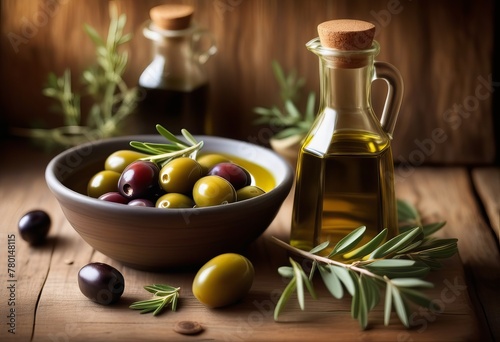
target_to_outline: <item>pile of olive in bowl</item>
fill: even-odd
[[[89,196],[89,181],[98,173],[105,170],[105,162],[112,154],[122,150],[130,150],[130,141],[147,141],[160,143],[164,141],[163,137],[155,135],[127,136],[90,142],[67,150],[54,157],[47,166],[45,174],[47,185],[58,201],[66,218],[79,235],[90,245],[107,256],[131,267],[146,270],[161,270],[201,265],[217,255],[228,252],[240,252],[264,232],[274,219],[291,188],[293,180],[293,172],[289,164],[271,149],[247,142],[212,136],[196,136],[197,140],[205,142],[197,160],[203,169],[201,180],[205,177],[222,177],[208,174],[208,168],[203,161],[203,156],[218,155],[247,171],[251,180],[250,184],[237,189],[232,185],[237,194],[234,201],[225,199],[216,205],[206,205],[193,197],[194,183],[191,192],[168,192],[184,194],[194,202],[181,208],[170,206],[165,202],[157,207],[158,200],[168,193],[163,189],[149,200],[156,207],[125,205],[97,198],[105,194]],[[264,190],[256,196],[250,194],[247,199],[238,198],[238,191],[249,185]],[[122,189],[124,194],[130,191],[125,185]],[[125,169],[115,179],[117,184]],[[162,167],[157,171],[160,178]],[[121,196],[120,189],[115,185]],[[129,204],[133,199],[127,199]]]
[[[196,159],[185,156],[172,159],[163,165],[147,160],[148,155],[131,150],[120,150],[111,154],[104,163],[104,170],[98,172],[90,179],[87,189],[88,195],[102,200],[134,206],[141,206],[163,208],[185,208],[202,207],[226,204],[251,198],[266,193],[263,189],[253,184],[256,180],[245,168],[231,161],[229,157],[218,154],[205,154]]]

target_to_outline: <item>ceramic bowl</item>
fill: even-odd
[[[169,269],[200,265],[217,255],[226,252],[240,252],[263,233],[274,219],[291,188],[293,179],[293,172],[289,164],[272,150],[245,142],[220,137],[198,136],[196,138],[204,141],[203,152],[239,156],[269,171],[275,181],[274,187],[263,195],[243,201],[210,207],[182,209],[164,209],[144,207],[133,207],[92,198],[85,194],[88,181],[94,174],[104,168],[104,161],[109,154],[119,149],[131,149],[128,143],[132,140],[158,142],[165,142],[161,136],[152,135],[148,136],[128,136],[97,141],[81,145],[67,150],[54,157],[47,166],[45,175],[48,186],[58,201],[69,223],[88,244],[105,255],[135,269],[159,271]]]

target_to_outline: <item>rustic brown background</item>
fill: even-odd
[[[395,161],[413,166],[423,163],[487,164],[495,161],[495,123],[492,104],[499,87],[487,86],[493,72],[494,4],[492,0],[468,1],[414,1],[408,0],[344,1],[212,0],[183,1],[195,5],[197,23],[213,31],[220,51],[207,65],[212,91],[210,109],[214,116],[214,134],[266,143],[270,132],[269,127],[256,127],[251,122],[256,118],[252,110],[256,106],[270,106],[278,101],[278,88],[271,71],[271,60],[278,60],[286,70],[296,69],[306,80],[304,91],[318,91],[318,60],[303,44],[317,36],[316,25],[326,20],[340,18],[355,18],[373,22],[377,27],[376,39],[380,42],[382,49],[378,59],[392,63],[400,70],[405,81],[405,95],[393,143]],[[1,0],[1,26],[0,75],[2,85],[0,99],[0,122],[4,126],[28,126],[35,121],[44,121],[53,126],[60,124],[59,118],[48,112],[50,101],[40,93],[49,71],[60,73],[69,66],[76,76],[95,59],[93,46],[81,27],[87,22],[104,35],[108,25],[108,0]],[[134,32],[134,39],[129,45],[130,63],[126,76],[129,85],[135,84],[142,69],[149,63],[151,43],[141,35],[140,26],[148,17],[148,8],[168,1],[144,0],[118,0],[119,9],[128,16],[127,31]],[[378,84],[374,96],[374,106],[379,113],[382,105],[383,84]],[[446,138],[431,142],[436,129],[442,129]]]

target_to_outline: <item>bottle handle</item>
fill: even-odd
[[[376,61],[374,65],[375,72],[374,79],[381,79],[385,81],[388,87],[386,99],[381,118],[381,125],[384,130],[390,137],[392,139],[395,126],[398,116],[402,101],[404,90],[404,85],[402,77],[399,71],[392,65],[388,63]]]
[[[201,65],[207,62],[207,60],[217,52],[217,46],[216,48],[215,38],[209,31],[205,30],[199,30],[193,34],[192,41],[193,51],[195,51],[194,57],[196,58]],[[208,38],[208,47],[203,51],[196,51],[197,49],[195,48],[199,43],[200,45],[203,38]]]

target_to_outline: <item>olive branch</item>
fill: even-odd
[[[317,269],[324,284],[333,297],[340,299],[344,296],[344,288],[352,296],[351,316],[359,321],[361,329],[366,329],[368,322],[368,314],[381,300],[381,291],[385,289],[384,324],[388,326],[393,308],[403,325],[409,328],[409,303],[428,308],[435,304],[418,289],[434,287],[432,283],[423,280],[428,273],[441,267],[440,259],[449,258],[458,252],[457,239],[438,239],[430,236],[445,225],[445,222],[437,222],[423,225],[416,209],[408,203],[398,199],[398,215],[402,224],[399,235],[385,242],[387,228],[362,246],[357,246],[366,232],[366,226],[358,227],[338,242],[327,256],[317,255],[329,246],[329,241],[324,242],[307,252],[293,247],[274,237],[274,242],[302,257],[313,261],[308,276],[299,263],[290,258],[290,266],[283,266],[278,269],[280,275],[290,280],[280,297],[274,312],[274,319],[278,321],[279,316],[292,294],[296,292],[300,309],[304,310],[305,288],[313,298],[317,299],[312,280]],[[345,262],[333,260],[332,257],[342,258]]]

